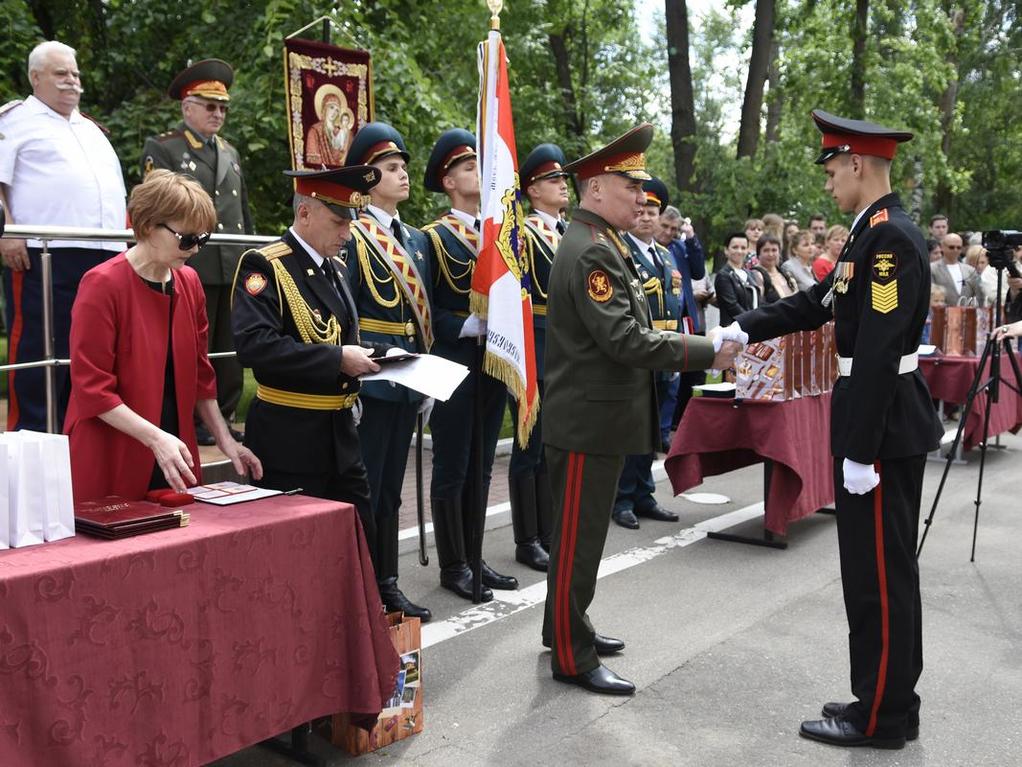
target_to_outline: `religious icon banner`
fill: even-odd
[[[374,106],[373,102],[371,56],[368,51],[341,48],[328,43],[295,38],[285,39],[284,58],[288,131],[292,169],[318,170],[343,166],[352,141],[358,130],[373,119]]]

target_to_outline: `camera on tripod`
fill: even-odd
[[[982,244],[987,252],[987,257],[990,265],[997,269],[1007,269],[1011,277],[1016,278],[1022,277],[1012,253],[1013,249],[1022,246],[1022,231],[1010,230],[994,230],[984,232],[982,236]]]

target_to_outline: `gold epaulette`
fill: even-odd
[[[289,245],[282,241],[277,241],[254,250],[269,261],[276,260],[293,252]]]

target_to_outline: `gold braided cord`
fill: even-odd
[[[546,261],[548,265],[552,265],[552,259],[549,258],[546,251],[537,240],[537,236],[529,230],[527,238],[527,244],[529,267],[532,278],[532,284],[533,288],[541,298],[545,299],[549,298],[547,294],[539,283],[536,267],[536,251],[539,251],[542,258]]]
[[[393,308],[401,302],[401,294],[398,286],[389,268],[385,268],[387,278],[378,278],[371,263],[367,246],[362,237],[356,235],[356,250],[363,275],[363,280],[368,286],[374,301],[383,308]],[[394,295],[392,299],[383,297],[379,291],[377,285],[393,284]]]
[[[315,343],[333,345],[339,345],[341,338],[341,328],[336,318],[332,316],[326,322],[313,314],[290,274],[280,260],[271,261],[278,286],[282,290],[300,336],[305,343]]]
[[[464,271],[456,275],[452,275],[447,260],[454,260],[458,263],[446,249],[439,234],[433,226],[429,225],[423,229],[430,238],[434,246],[440,271],[445,280],[453,292],[460,295],[466,295],[470,292],[470,288],[459,288],[456,282],[472,274],[473,262],[469,260]]]

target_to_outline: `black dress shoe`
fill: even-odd
[[[829,702],[824,704],[822,711],[822,716],[827,717],[844,717],[850,704],[841,702]],[[919,733],[919,719],[918,712],[910,712],[907,718],[906,735],[906,741],[912,741],[918,739]]]
[[[633,511],[629,509],[618,511],[614,511],[612,515],[613,521],[620,526],[630,529],[639,529],[639,523]]]
[[[599,665],[593,670],[573,676],[553,672],[553,678],[558,681],[579,686],[589,691],[602,694],[623,695],[632,695],[636,691],[633,683],[620,677],[603,665]]]
[[[516,551],[515,555],[516,561],[538,571],[545,572],[548,570],[549,562],[549,555],[542,547],[538,540],[533,540],[528,542],[516,545]]]
[[[199,446],[213,446],[216,444],[215,440],[207,428],[204,424],[196,424],[195,430],[196,434],[196,441]]]
[[[484,585],[488,586],[492,589],[507,590],[516,590],[519,584],[515,577],[503,575],[493,570],[484,560],[481,564],[482,572],[482,580]]]
[[[473,599],[472,583],[473,579],[471,570],[465,565],[441,570],[440,581],[442,587],[447,589],[461,597],[469,600]],[[483,583],[480,596],[482,602],[487,602],[493,600],[493,592]]]
[[[832,745],[846,747],[861,747],[865,746],[882,749],[900,749],[905,747],[906,737],[881,738],[867,736],[844,717],[839,716],[816,720],[804,721],[801,725],[799,734],[803,737]]]
[[[596,634],[593,641],[593,646],[598,656],[602,656],[614,654],[621,651],[625,648],[625,643],[621,640]],[[551,648],[551,641],[545,638],[542,641],[543,646],[547,648]]]
[[[419,606],[410,601],[397,586],[396,581],[392,583],[385,582],[379,584],[381,599],[387,612],[403,612],[406,616],[419,618],[422,623],[430,622],[432,616],[431,611],[427,608]]]
[[[651,519],[659,521],[675,522],[679,521],[679,516],[675,513],[671,512],[656,503],[654,506],[648,509],[636,509],[635,514],[637,516]]]

